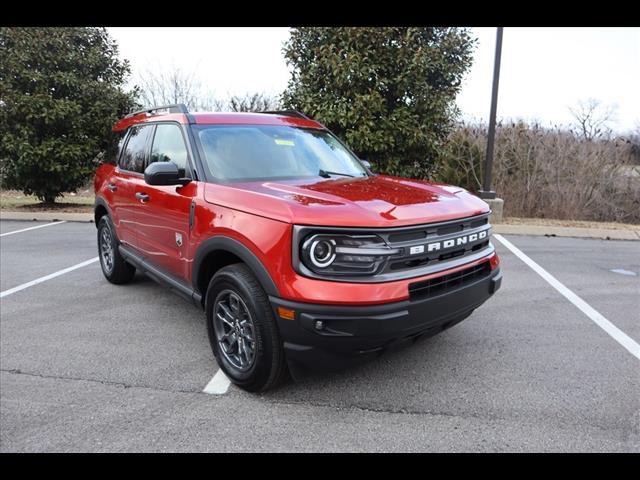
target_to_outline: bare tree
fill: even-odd
[[[620,137],[590,141],[560,126],[548,128],[536,123],[507,122],[497,126],[493,169],[495,189],[505,201],[505,217],[516,217],[629,222],[640,224],[640,169],[634,166],[628,144]],[[453,131],[449,138],[446,157],[435,178],[444,183],[454,184],[476,191],[480,188],[487,138],[487,124],[462,124]]]
[[[612,105],[604,105],[598,100],[591,98],[584,101],[579,101],[577,106],[568,108],[575,120],[575,123],[580,135],[587,140],[594,140],[600,138],[606,138],[610,136],[611,130],[609,123],[615,119],[616,107]]]
[[[253,112],[269,110],[277,110],[280,106],[280,98],[263,93],[257,93],[231,96],[227,101],[215,97],[210,91],[205,88],[197,76],[195,71],[186,71],[174,66],[167,69],[147,69],[137,76],[137,83],[140,93],[140,100],[145,108],[160,105],[183,103],[192,111],[220,111]]]
[[[640,165],[640,121],[637,121],[634,128],[623,138],[629,145],[629,151],[633,161],[636,165]]]
[[[233,96],[229,99],[228,106],[231,111],[238,112],[255,112],[272,110],[276,110],[280,108],[280,102],[278,98],[273,96],[270,96],[264,93],[258,93],[250,94],[248,93],[243,96]]]
[[[175,66],[165,70],[153,70],[147,69],[142,73],[138,75],[137,83],[140,90],[140,99],[144,107],[149,107],[160,105],[183,103],[191,110],[214,111],[224,109],[224,104],[213,96],[207,89],[203,87],[201,82],[196,76],[195,72],[187,72]]]

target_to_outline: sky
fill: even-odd
[[[615,109],[615,116],[609,127],[620,133],[640,128],[640,28],[556,28],[506,27],[504,31],[497,115],[498,119],[514,119],[535,120],[547,126],[569,124],[572,120],[569,108],[591,97]],[[276,95],[285,90],[289,77],[289,69],[284,60],[282,46],[289,34],[288,28],[277,27],[249,28],[230,27],[190,28],[113,27],[108,29],[119,45],[121,57],[131,61],[133,79],[147,71],[175,66],[196,74],[201,83],[217,97],[226,98],[230,95],[259,92]],[[471,28],[471,33],[478,40],[474,53],[473,65],[466,75],[457,102],[464,118],[487,120],[489,112],[495,47],[495,28]]]

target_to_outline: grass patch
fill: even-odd
[[[53,204],[46,204],[39,201],[35,196],[29,195],[24,195],[21,191],[5,190],[0,191],[0,210],[7,211],[27,212],[32,211],[45,212],[49,211],[58,212],[81,213],[89,213],[93,211],[94,195],[91,190],[80,190],[77,194],[66,194],[61,197]]]

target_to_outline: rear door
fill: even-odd
[[[190,226],[189,221],[191,204],[197,192],[197,182],[194,181],[184,186],[152,186],[143,182],[136,186],[136,192],[140,198],[137,210],[138,232],[138,247],[148,260],[166,272],[182,279],[187,279],[190,258],[189,245]],[[193,173],[182,126],[172,122],[157,123],[152,140],[149,162],[172,162],[177,165],[181,177],[195,178]]]
[[[149,144],[154,127],[151,125],[131,126],[126,143],[119,160],[118,164],[109,180],[108,187],[113,193],[113,201],[112,205],[113,217],[118,237],[122,243],[137,248],[137,222],[136,213],[139,201],[135,196],[136,188],[140,183],[144,183],[143,174]]]

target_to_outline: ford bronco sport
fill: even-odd
[[[173,105],[132,113],[114,125],[113,130],[121,137],[115,158],[99,166],[95,178],[95,217],[100,263],[105,277],[114,284],[124,284],[139,270],[205,309],[209,341],[219,366],[232,382],[249,391],[264,391],[278,384],[291,372],[294,378],[308,368],[338,368],[359,359],[378,355],[390,347],[440,332],[465,319],[501,286],[499,260],[490,241],[489,206],[462,188],[376,174],[324,126],[295,111],[255,113],[189,113],[184,105]]]

